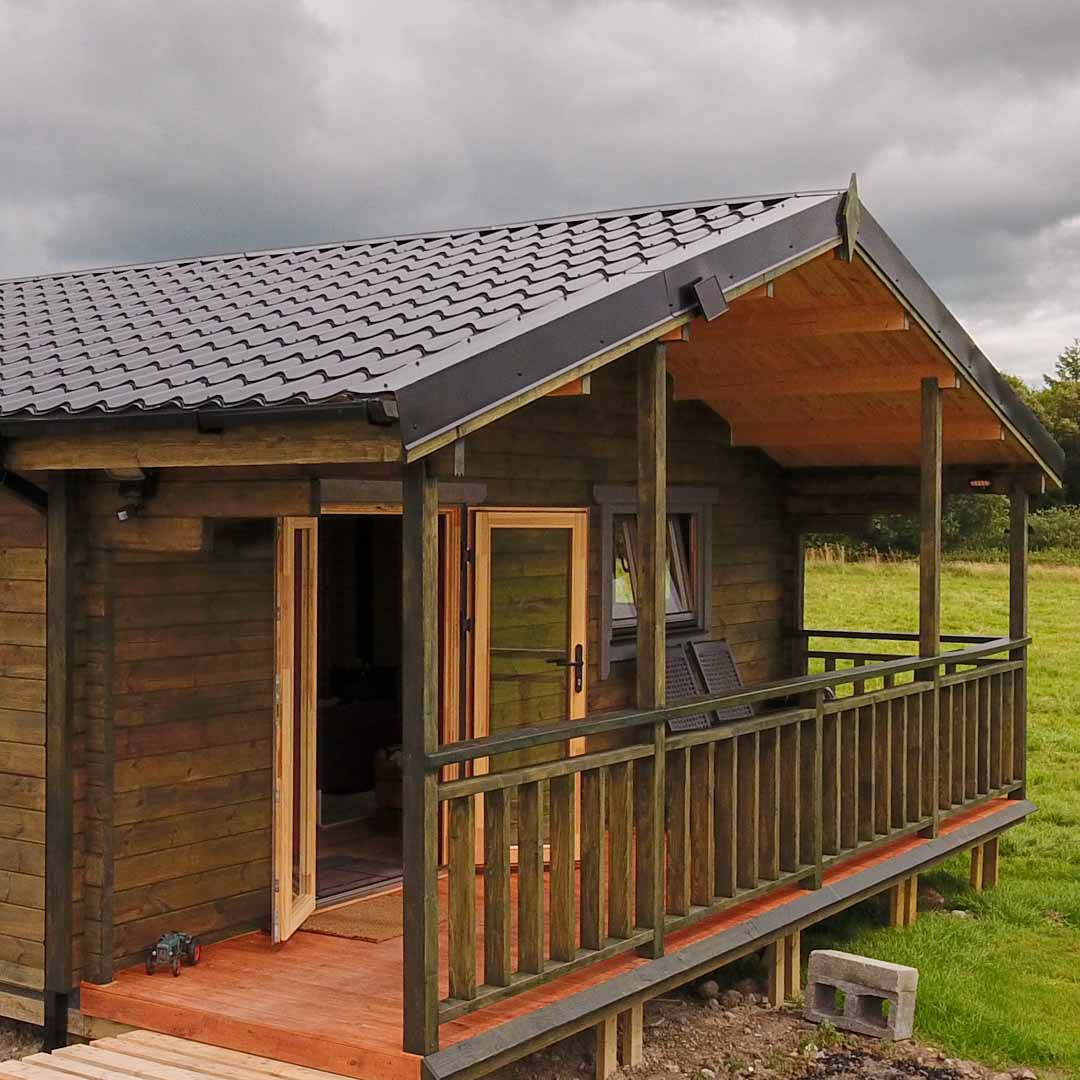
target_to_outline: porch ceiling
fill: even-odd
[[[786,467],[918,466],[920,440],[920,384],[923,377],[936,376],[945,392],[943,399],[944,462],[959,465],[1031,464],[1032,455],[1003,416],[985,398],[860,254],[849,263],[828,252],[731,303],[729,311],[710,323],[700,318],[689,325],[689,340],[668,344],[668,360],[676,398],[703,400],[729,423],[733,445],[756,445]]]

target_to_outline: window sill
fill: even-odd
[[[682,644],[709,639],[709,631],[699,626],[691,627],[676,627],[668,630],[665,636],[666,645]],[[618,662],[636,659],[636,639],[632,637],[626,638],[621,637],[612,640],[608,647],[608,656],[611,662]]]

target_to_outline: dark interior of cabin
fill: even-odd
[[[317,717],[317,755],[318,815],[316,888],[319,902],[373,890],[401,876],[401,838],[401,517],[392,514],[326,516],[319,523],[319,683]]]

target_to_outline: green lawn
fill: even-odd
[[[979,896],[967,887],[968,858],[956,858],[923,880],[945,896],[949,907],[972,910],[975,919],[962,919],[946,914],[922,914],[913,930],[883,928],[879,901],[867,903],[824,925],[813,936],[812,945],[832,944],[920,969],[917,1034],[953,1054],[997,1065],[1028,1064],[1047,1077],[1080,1077],[1080,567],[1034,566],[1031,572],[1030,623],[1034,642],[1029,655],[1029,794],[1040,812],[1002,839],[1001,884]],[[918,567],[910,563],[810,563],[806,575],[806,625],[813,628],[916,630]],[[1005,633],[1008,623],[1007,567],[999,565],[946,564],[943,586],[943,631],[958,633]]]

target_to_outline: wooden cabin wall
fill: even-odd
[[[283,505],[304,511],[310,508],[310,485],[304,480],[284,488],[247,482],[247,497],[225,478],[161,480],[161,502],[146,509],[129,535],[115,519],[116,484],[98,483],[90,493],[88,511],[91,537],[87,595],[89,638],[101,644],[100,680],[89,695],[92,763],[87,977],[107,981],[115,969],[140,962],[149,946],[165,930],[180,928],[210,940],[268,924],[270,909],[271,766],[273,721],[274,511]],[[151,552],[125,549],[125,542],[141,546],[147,534],[158,544],[182,547],[201,535],[200,550]],[[226,516],[250,509],[257,494],[267,495],[268,516],[258,521]],[[194,517],[196,508],[212,516]]]
[[[600,514],[592,495],[596,484],[634,484],[636,477],[636,380],[633,356],[592,375],[592,394],[541,399],[466,438],[466,480],[487,483],[487,503],[494,506],[591,507],[589,538],[589,649],[588,706],[589,712],[633,704],[634,662],[613,662],[609,678],[599,679],[601,573],[611,572],[601,565]],[[783,638],[788,610],[784,592],[792,587],[791,558],[792,540],[785,521],[781,469],[757,449],[731,448],[725,422],[698,401],[668,401],[668,485],[708,486],[719,490],[714,510],[712,550],[712,637],[730,641],[745,682],[755,682],[788,676],[791,652]],[[441,453],[440,475],[449,475],[449,453]],[[543,561],[533,567],[543,574]]]
[[[36,991],[43,987],[45,750],[45,617],[46,516],[4,494],[0,496],[0,984]]]

